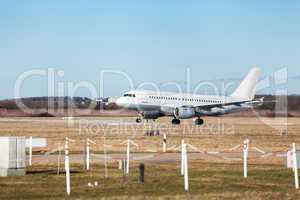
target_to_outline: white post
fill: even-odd
[[[166,144],[167,142],[166,135],[164,132],[163,139],[163,150],[164,154],[166,151]]]
[[[127,144],[127,161],[126,170],[126,174],[129,174],[129,167],[130,153],[130,139],[128,139]]]
[[[29,141],[29,166],[32,166],[32,136],[30,136]]]
[[[296,150],[295,143],[292,144],[293,148],[292,150],[293,154],[293,164],[294,172],[295,184],[295,188],[297,189],[299,188],[298,173],[297,159]]]
[[[107,161],[106,145],[106,140],[104,136],[104,146],[103,144],[104,150],[104,158],[105,172],[105,178],[109,177],[108,176]]]
[[[69,160],[69,151],[68,142],[68,138],[66,138],[65,143],[65,164],[66,180],[66,187],[67,193],[69,196],[71,192],[70,179],[70,175]]]
[[[183,177],[184,173],[184,141],[182,138],[181,145],[181,174]]]
[[[247,178],[247,164],[248,150],[249,140],[247,139],[245,140],[244,141],[243,155],[243,159],[244,173],[244,178]]]
[[[188,178],[188,164],[187,149],[187,144],[184,144],[184,149],[183,147],[184,153],[184,185],[185,191],[188,191],[189,187]]]
[[[86,145],[86,170],[89,170],[90,168],[90,147],[89,138],[87,138]]]

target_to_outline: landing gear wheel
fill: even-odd
[[[141,118],[137,118],[136,121],[136,123],[141,123],[142,119],[141,121]]]
[[[197,118],[195,121],[195,125],[202,125],[204,122],[204,120],[200,118]]]
[[[172,120],[172,124],[180,125],[178,124],[180,124],[180,120],[175,118]]]

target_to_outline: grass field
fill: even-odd
[[[72,193],[70,197],[65,196],[65,179],[64,174],[56,175],[56,163],[50,163],[34,164],[32,168],[28,168],[27,175],[23,177],[10,177],[0,178],[0,199],[10,200],[19,199],[117,199],[240,199],[300,199],[300,192],[294,189],[293,171],[285,168],[281,157],[267,157],[249,161],[249,178],[243,179],[242,161],[228,161],[220,159],[211,159],[193,160],[189,161],[190,192],[185,192],[183,188],[183,178],[179,174],[179,160],[168,162],[146,162],[146,180],[144,184],[138,183],[138,162],[134,162],[130,176],[124,178],[122,171],[118,170],[116,162],[109,162],[109,177],[105,179],[103,166],[93,164],[93,170],[89,172],[83,171],[80,165],[71,163],[72,171],[71,175]],[[94,139],[98,145],[92,147],[94,152],[103,153],[103,135],[106,139],[106,144],[113,145],[108,149],[108,153],[124,153],[126,146],[119,144],[127,138],[132,138],[140,147],[132,150],[136,152],[146,152],[152,150],[162,152],[162,134],[166,132],[168,140],[168,146],[179,146],[182,139],[204,151],[221,151],[242,143],[245,138],[251,138],[251,145],[260,148],[267,152],[284,151],[290,148],[292,142],[300,143],[300,118],[289,118],[287,122],[287,134],[282,136],[278,127],[285,125],[273,123],[269,124],[263,123],[264,119],[249,118],[225,117],[223,118],[205,118],[207,126],[198,130],[193,124],[192,120],[187,120],[178,127],[169,126],[169,118],[159,119],[161,135],[151,137],[143,135],[148,126],[129,124],[129,126],[117,126],[111,122],[119,118],[86,118],[69,121],[58,118],[0,118],[0,135],[17,135],[39,137],[45,137],[48,141],[48,147],[33,153],[38,154],[49,151],[61,145],[65,137],[74,138],[76,142],[70,145],[71,153],[79,153],[84,151],[84,142],[87,137]],[[99,181],[99,187],[88,187],[88,182]],[[134,121],[134,118],[122,118],[123,121],[129,122]],[[82,120],[89,125],[83,127],[78,123]],[[107,123],[99,127],[97,123],[106,120]],[[96,131],[91,131],[96,127]]]
[[[133,167],[130,176],[124,177],[121,171],[112,166],[108,169],[109,177],[105,179],[103,175],[103,166],[97,166],[90,172],[86,172],[82,171],[80,166],[72,166],[73,172],[71,178],[72,192],[69,198],[65,192],[65,178],[64,174],[57,175],[54,167],[48,166],[36,166],[28,170],[28,175],[21,177],[0,178],[0,199],[7,199],[11,200],[22,199],[37,199],[42,200],[51,199],[55,200],[66,199],[150,199],[243,199],[300,199],[300,192],[294,189],[292,171],[280,167],[272,166],[250,166],[248,179],[244,179],[242,169],[240,165],[232,164],[209,164],[197,162],[191,162],[189,175],[190,179],[190,188],[189,192],[185,192],[183,188],[183,178],[179,174],[179,163],[167,164],[146,164],[145,183],[139,183],[138,178],[138,167],[136,163]],[[93,182],[98,180],[99,184],[97,187],[88,187],[88,182]]]

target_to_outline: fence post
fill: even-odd
[[[245,139],[247,140],[244,140],[243,153],[243,158],[244,174],[244,178],[247,178],[247,165],[248,151],[249,139]]]
[[[66,138],[65,141],[65,164],[66,180],[66,187],[67,193],[69,196],[71,192],[70,179],[70,175],[69,160],[69,145],[68,138]]]
[[[87,138],[86,145],[86,170],[89,170],[90,168],[90,145],[89,138]]]
[[[163,139],[163,151],[165,154],[166,150],[166,146],[167,140],[166,135],[164,132]]]
[[[188,164],[187,149],[187,144],[184,144],[184,149],[183,147],[184,151],[184,185],[185,191],[188,191],[189,189],[188,174]]]
[[[57,175],[59,175],[60,171],[60,164],[61,152],[61,148],[60,146],[58,152],[59,150],[58,154],[57,165]]]
[[[123,176],[124,175],[126,175],[127,163],[126,159],[122,160]]]
[[[126,170],[126,174],[129,174],[129,169],[130,155],[130,139],[128,139],[127,142],[127,157]]]
[[[108,171],[107,162],[107,158],[106,143],[106,139],[104,136],[104,142],[103,146],[104,150],[104,158],[105,172],[105,178],[109,177],[108,176]]]
[[[297,189],[299,188],[298,173],[297,158],[296,151],[296,147],[295,143],[292,144],[293,148],[292,150],[293,154],[293,164],[294,172],[295,184],[295,188]]]
[[[139,179],[141,183],[144,183],[144,176],[145,166],[142,162],[139,167],[140,177],[139,175],[140,178]]]
[[[183,148],[184,144],[184,140],[182,138],[181,145],[181,173],[182,177],[184,174],[184,148],[183,150],[184,146]]]
[[[32,166],[32,136],[30,136],[29,141],[29,166]]]

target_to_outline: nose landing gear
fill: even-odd
[[[140,118],[136,118],[136,123],[141,123],[142,121],[142,119]]]

